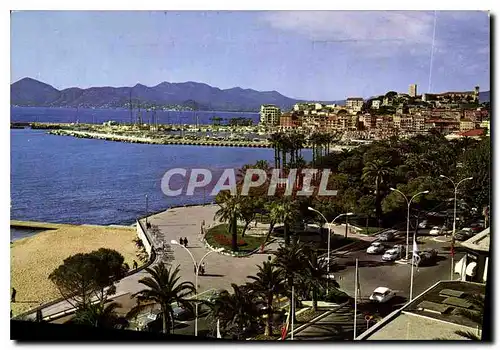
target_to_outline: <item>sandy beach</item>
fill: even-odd
[[[124,256],[126,263],[132,266],[134,260],[138,260],[135,256],[136,250],[133,240],[136,236],[135,228],[95,226],[84,225],[46,224],[45,228],[51,228],[34,236],[17,240],[11,244],[11,286],[17,289],[16,303],[11,303],[12,310],[15,315],[61,296],[58,290],[48,278],[49,274],[62,263],[64,259],[77,253],[84,253],[103,248],[108,248],[116,250]]]

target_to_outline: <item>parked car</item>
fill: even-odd
[[[374,292],[369,296],[370,301],[372,301],[380,303],[384,303],[392,299],[396,294],[395,292],[390,289],[386,287],[379,287],[374,290]]]
[[[426,249],[417,253],[418,257],[417,259],[414,255],[412,261],[414,265],[423,266],[427,266],[435,264],[437,259],[438,254],[437,250],[433,249]]]
[[[397,231],[390,229],[392,230],[385,231],[378,235],[379,242],[380,241],[385,242],[393,240],[394,236]]]
[[[400,251],[396,249],[393,248],[386,251],[382,257],[382,260],[385,261],[393,261],[397,260],[400,256]]]
[[[475,224],[471,224],[470,227],[472,231],[477,233],[482,231],[483,230],[483,226],[479,223],[473,223]]]
[[[430,235],[440,235],[441,233],[441,228],[437,226],[434,226],[429,232]]]
[[[474,231],[473,233],[472,230],[461,230],[455,233],[455,240],[462,241],[464,241],[470,238],[474,235]]]
[[[369,254],[378,254],[383,252],[384,250],[384,245],[378,242],[374,242],[367,248],[366,252]]]
[[[426,229],[428,226],[428,220],[424,220],[418,224],[418,227],[424,229]]]
[[[173,309],[173,313],[174,319],[183,321],[194,317],[194,313],[192,311],[182,307],[176,307]]]

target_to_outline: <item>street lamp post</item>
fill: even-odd
[[[198,281],[199,269],[203,261],[206,257],[212,253],[216,252],[218,253],[223,252],[224,248],[215,249],[208,252],[201,258],[198,264],[197,264],[195,259],[189,249],[175,240],[171,240],[171,244],[180,246],[186,250],[191,258],[195,267],[195,292],[197,296],[198,294]],[[195,305],[195,336],[197,336],[198,332],[198,302],[196,302]]]
[[[444,175],[440,175],[440,178],[444,178],[448,180],[453,184],[454,188],[454,210],[452,235],[451,244],[451,248],[452,252],[451,257],[451,272],[450,279],[453,280],[454,274],[454,245],[455,241],[456,221],[456,216],[457,196],[458,186],[464,181],[473,179],[473,177],[464,178],[457,183],[455,185],[455,182],[448,177]]]
[[[342,216],[349,216],[354,214],[352,212],[346,213],[341,214],[334,218],[331,223],[329,223],[325,216],[320,212],[312,207],[308,207],[308,210],[313,211],[317,213],[322,216],[328,226],[328,236],[327,245],[328,243],[327,252],[327,279],[326,294],[328,294],[328,290],[330,275],[330,242],[331,234],[330,227],[335,221],[337,219]]]
[[[147,231],[148,224],[148,220],[147,222],[148,216],[148,196],[146,193],[145,197],[146,201],[146,216],[145,221],[146,225],[146,229]]]
[[[405,199],[406,200],[408,209],[407,210],[407,224],[406,245],[406,258],[407,262],[409,260],[408,256],[409,252],[409,237],[410,209],[411,203],[418,195],[425,194],[429,193],[428,189],[427,191],[420,192],[416,194],[409,200],[405,194],[399,190],[391,187],[390,189],[391,191],[395,191],[401,194]]]

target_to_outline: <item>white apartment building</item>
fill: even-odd
[[[381,105],[381,101],[379,100],[372,100],[371,107],[373,109],[379,109]]]
[[[265,125],[278,125],[279,123],[279,119],[281,115],[281,109],[278,107],[274,105],[261,105],[260,114],[260,124]]]
[[[362,110],[363,105],[364,101],[363,98],[354,97],[350,98],[352,97],[346,99],[346,106],[347,110],[351,113],[356,113]]]

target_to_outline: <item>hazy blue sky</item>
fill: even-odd
[[[418,83],[419,92],[428,92],[432,46],[434,47],[431,91],[470,90],[477,84],[483,90],[490,90],[489,38],[489,18],[487,12],[437,12],[434,44],[433,46],[434,12],[395,11],[383,12],[332,11],[234,12],[170,12],[19,12],[11,14],[11,82],[30,76],[59,88],[101,86],[132,86],[139,82],[145,85],[152,86],[164,81],[174,82],[199,81],[221,88],[241,87],[259,90],[275,90],[294,98],[333,100],[353,96],[367,97],[391,90],[407,91],[410,83]]]

